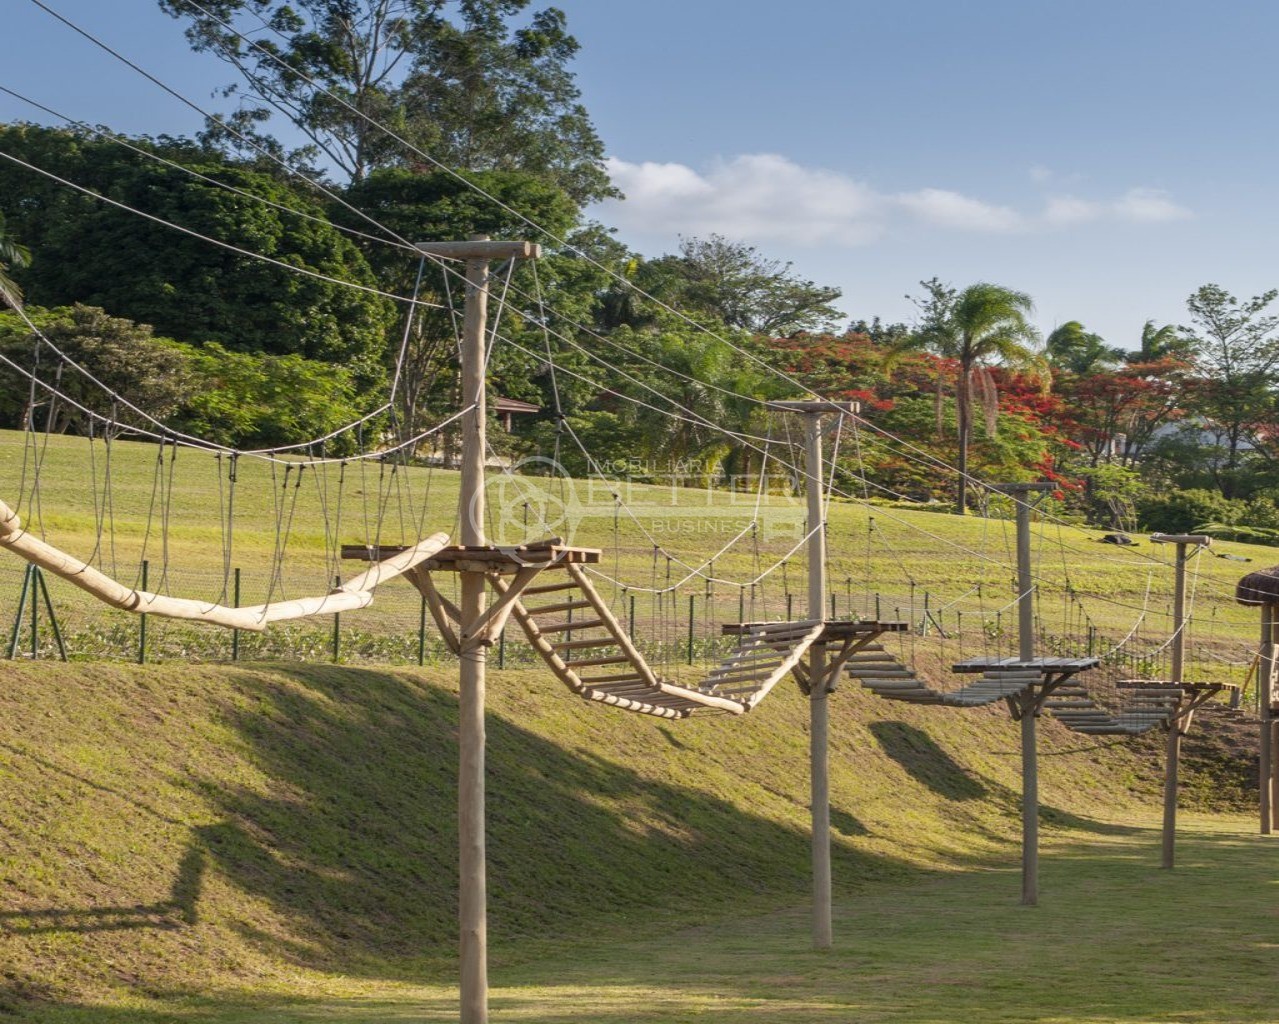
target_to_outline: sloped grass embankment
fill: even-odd
[[[454,952],[456,703],[451,673],[310,666],[24,665],[0,669],[0,794],[6,823],[0,834],[1,1017],[54,1021],[448,1019],[447,995],[435,1015],[364,1014],[370,998],[410,985],[451,984]],[[792,687],[781,688],[752,716],[667,723],[585,705],[534,671],[493,674],[489,722],[490,925],[495,983],[539,985],[537,963],[575,963],[578,977],[608,948],[691,929],[680,942],[696,950],[698,933],[805,903],[808,887],[806,706]],[[844,897],[908,900],[956,872],[974,873],[979,900],[1015,901],[1018,814],[1016,728],[1001,711],[949,712],[888,704],[849,689],[833,698],[832,783],[836,885]],[[1045,723],[1042,794],[1049,843],[1098,840],[1117,831],[1099,821],[1153,812],[1157,767],[1146,749],[1088,742]],[[784,950],[807,950],[804,922],[784,914],[749,929]],[[652,965],[676,981],[694,965],[669,952]],[[292,1017],[282,1007],[306,1004],[328,1008]]]

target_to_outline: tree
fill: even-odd
[[[415,165],[416,158],[378,126],[385,125],[444,165],[467,170],[526,170],[554,180],[581,205],[614,194],[603,167],[603,147],[589,119],[568,66],[580,46],[567,31],[564,13],[554,8],[533,13],[525,27],[513,28],[510,21],[525,14],[529,0],[238,0],[158,0],[162,10],[187,23],[186,36],[196,51],[213,53],[231,65],[242,79],[225,91],[242,97],[239,113],[210,125],[208,138],[233,148],[244,148],[236,132],[279,155],[282,145],[263,130],[274,113],[285,115],[310,142],[300,159],[323,158],[354,183],[379,166]]]
[[[163,154],[252,195],[231,192],[107,142],[68,132],[20,124],[0,128],[0,148],[105,196],[208,236],[279,261],[280,266],[226,250],[69,189],[10,163],[0,167],[0,201],[38,258],[25,278],[30,300],[49,306],[81,301],[154,326],[159,333],[193,343],[217,341],[234,350],[290,354],[349,365],[365,390],[381,384],[386,331],[396,312],[388,300],[342,283],[373,287],[377,282],[356,245],[324,220],[325,208],[276,177],[231,164],[191,146],[159,149]],[[289,266],[313,269],[332,281],[290,271]],[[282,210],[253,200],[254,194],[286,207]],[[287,207],[313,216],[310,220],[286,211]]]
[[[21,307],[23,299],[22,291],[18,284],[9,277],[8,272],[11,268],[20,268],[30,265],[30,250],[18,243],[8,232],[3,214],[0,212],[0,300],[15,308]]]
[[[578,42],[567,31],[565,13],[553,7],[534,13],[527,27],[512,32],[503,19],[525,10],[530,0],[462,0],[456,21],[434,16],[402,90],[406,121],[419,132],[421,147],[445,165],[468,170],[521,171],[551,180],[581,205],[620,194],[611,184],[604,168],[604,148],[587,113],[568,65],[580,48]]]
[[[1186,301],[1193,325],[1180,328],[1190,343],[1199,377],[1200,407],[1207,419],[1206,427],[1216,435],[1218,446],[1224,450],[1224,457],[1213,462],[1213,476],[1224,497],[1234,497],[1240,487],[1245,449],[1252,446],[1253,438],[1274,421],[1274,392],[1279,380],[1279,315],[1266,312],[1279,293],[1273,289],[1243,302],[1215,283],[1199,287]]]
[[[259,353],[232,352],[213,342],[197,347],[173,344],[194,386],[174,414],[173,424],[183,431],[222,444],[243,448],[259,448],[294,444],[328,434],[360,418],[362,410],[352,374],[341,366],[309,360],[294,354],[278,356]],[[359,437],[351,431],[325,442],[324,455],[347,454],[355,450]],[[379,427],[376,423],[366,425],[364,437],[371,437]]]
[[[1130,468],[1140,459],[1159,430],[1184,414],[1187,392],[1187,364],[1170,357],[1149,363],[1134,363],[1112,370],[1103,370],[1063,380],[1055,389],[1066,398],[1075,433],[1088,455],[1088,465],[1095,467],[1108,460]]]
[[[927,293],[916,301],[922,313],[919,329],[890,350],[890,360],[905,351],[924,349],[953,360],[957,363],[955,383],[959,482],[957,489],[956,510],[961,514],[966,513],[969,448],[972,424],[972,394],[976,372],[986,363],[997,361],[1013,367],[1033,368],[1041,363],[1033,347],[1039,335],[1027,319],[1034,307],[1029,295],[989,283],[976,283],[959,292],[935,278],[920,283]]]
[[[53,309],[28,308],[27,315],[55,346],[105,385],[157,419],[164,420],[174,415],[194,388],[184,356],[170,343],[154,337],[150,327],[107,315],[102,309],[78,304],[72,307]],[[32,423],[53,433],[88,432],[89,417],[80,407],[121,424],[138,423],[135,415],[116,405],[110,396],[81,373],[65,365],[46,348],[36,357],[37,341],[24,320],[14,313],[0,313],[0,351],[15,363],[29,369],[39,379],[73,401],[67,402],[41,387],[31,388],[27,379],[6,366],[3,370],[0,404],[0,417],[10,428]]]
[[[468,172],[460,177],[442,172],[417,173],[399,168],[376,171],[347,190],[347,200],[402,236],[418,241],[452,240],[482,233],[498,237],[519,237],[528,230],[521,215],[562,236],[570,233],[578,212],[573,200],[553,183],[523,171]],[[398,389],[396,427],[403,439],[419,433],[428,420],[446,418],[455,408],[458,367],[455,356],[456,308],[423,308],[414,316],[405,345]],[[572,330],[562,318],[589,319],[594,292],[591,285],[571,284],[582,264],[549,250],[535,269],[521,261],[514,269],[511,292],[503,292],[500,276],[493,287],[504,295],[497,329],[502,337],[515,337],[539,352],[545,344],[539,327],[532,337],[521,336],[545,314],[527,297],[535,295],[539,286],[548,291],[556,312],[546,312],[547,326],[562,331]],[[551,401],[538,391],[538,377],[545,381],[545,371],[505,346],[499,345],[490,364],[491,378],[499,393],[549,406]],[[408,295],[416,285],[418,262],[401,250],[365,243],[366,254],[385,288]],[[464,289],[460,265],[453,263],[443,270],[429,261],[421,283],[420,298],[443,306],[460,304]],[[348,210],[334,209],[333,218],[358,225]],[[397,336],[389,358],[397,353],[404,339]]]
[[[1124,357],[1122,350],[1106,346],[1104,340],[1097,334],[1086,331],[1080,321],[1069,321],[1052,330],[1045,342],[1044,351],[1052,367],[1083,375],[1113,364]]]
[[[1157,329],[1153,320],[1147,320],[1143,325],[1139,348],[1126,354],[1125,361],[1131,364],[1147,364],[1170,358],[1184,360],[1188,358],[1190,353],[1190,342],[1175,326],[1170,324]]]
[[[763,257],[754,247],[713,234],[708,239],[682,238],[678,255],[667,255],[649,262],[637,271],[637,283],[647,292],[696,316],[709,317],[724,325],[766,335],[786,335],[828,328],[845,315],[832,305],[842,294],[839,288],[820,286],[791,274],[791,264]]]

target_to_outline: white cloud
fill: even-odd
[[[936,186],[891,194],[840,172],[803,166],[780,154],[756,153],[719,160],[702,171],[678,162],[630,162],[611,156],[607,161],[608,172],[627,200],[605,202],[600,213],[622,229],[668,235],[704,236],[715,232],[739,240],[783,242],[805,246],[832,244],[851,246],[869,243],[906,220],[929,227],[957,231],[1003,234],[1115,221],[1150,224],[1180,220],[1192,215],[1162,190],[1134,187],[1115,199],[1100,200],[1069,195],[1050,195],[1038,211],[1024,211]],[[1030,176],[1041,183],[1065,180],[1045,167],[1034,167]]]
[[[916,192],[899,194],[895,201],[923,222],[937,226],[986,232],[1005,232],[1021,230],[1025,225],[1023,217],[1009,207],[990,204],[949,190],[927,188]]]
[[[1066,195],[1053,196],[1048,199],[1042,217],[1047,224],[1055,226],[1067,226],[1105,219],[1148,224],[1163,223],[1187,219],[1194,215],[1189,209],[1174,202],[1166,191],[1148,188],[1132,188],[1117,199],[1103,202]]]
[[[1150,188],[1132,188],[1113,204],[1116,215],[1125,220],[1143,223],[1158,223],[1188,219],[1192,214],[1190,210],[1173,202],[1168,192]]]
[[[883,200],[872,190],[851,178],[830,171],[806,168],[778,154],[749,154],[718,162],[702,175],[681,163],[632,163],[615,158],[607,160],[608,173],[627,198],[624,202],[609,204],[609,215],[624,226],[692,235],[719,233],[736,238],[780,240],[803,244],[834,243],[861,244],[879,235]]]
[[[1097,220],[1106,214],[1106,209],[1104,204],[1071,196],[1054,196],[1049,198],[1042,215],[1044,221],[1051,225],[1070,225]]]

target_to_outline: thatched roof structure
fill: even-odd
[[[1252,606],[1268,604],[1279,604],[1279,566],[1257,570],[1248,574],[1239,580],[1236,589],[1236,599],[1238,603]]]

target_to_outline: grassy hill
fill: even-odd
[[[411,983],[449,984],[455,911],[455,700],[451,673],[310,666],[209,666],[9,665],[0,670],[0,873],[0,963],[4,963],[0,1014],[41,1021],[280,1020],[279,1006],[296,999],[355,1000]],[[803,904],[808,885],[805,704],[786,687],[746,720],[715,718],[672,724],[585,705],[537,671],[495,673],[490,704],[490,925],[496,974],[563,951],[626,942]],[[1016,727],[997,711],[954,712],[886,704],[864,693],[840,692],[832,708],[832,791],[837,891],[845,897],[945,876],[1011,868],[1017,861]],[[1045,723],[1042,791],[1048,842],[1105,835],[1114,816],[1141,817],[1156,807],[1156,766],[1149,747],[1090,742]],[[1011,902],[1016,880],[1001,875]]]
[[[1234,999],[1247,948],[1265,951],[1263,905],[1249,894],[1265,851],[1238,838],[1239,819],[1201,819],[1186,842],[1190,869],[1152,890],[1160,740],[1092,741],[1045,721],[1041,764],[1046,903],[1059,902],[1034,925],[1015,918],[1019,783],[1016,728],[1000,710],[947,711],[890,704],[848,687],[832,705],[832,799],[842,944],[837,960],[809,953],[802,911],[808,888],[806,705],[784,684],[750,717],[665,723],[583,704],[538,669],[495,672],[490,691],[490,929],[497,1007],[512,1021],[799,1021],[992,1019],[989,993],[943,965],[964,962],[1023,1008],[1007,1020],[1150,1020],[1138,995],[1116,1010],[1094,980],[1150,966],[1127,958],[1142,928],[1164,934],[1163,907],[1198,908],[1176,924],[1195,963],[1171,958],[1156,1004],[1175,1005],[1176,979],[1197,971],[1204,1010],[1184,1020],[1270,1020],[1263,1002],[1230,1018],[1211,1002]],[[453,1018],[456,716],[454,663],[420,669],[255,663],[217,665],[225,635],[201,647],[179,630],[155,651],[167,664],[0,662],[0,1017],[57,1023],[449,1020]],[[116,442],[108,493],[101,444],[0,433],[0,497],[19,506],[31,528],[131,583],[143,556],[152,559],[154,588],[215,599],[231,565],[245,566],[247,601],[260,600],[275,569],[277,594],[318,590],[352,567],[333,558],[336,543],[406,540],[455,523],[455,474],[371,466],[303,477],[245,461],[233,513],[215,459],[188,452],[161,466],[154,446]],[[505,541],[552,531],[605,550],[597,583],[621,615],[635,596],[637,634],[669,676],[693,678],[705,667],[683,663],[686,600],[696,601],[699,663],[723,620],[781,615],[806,570],[798,553],[749,594],[694,577],[671,597],[649,596],[717,552],[714,576],[747,579],[789,552],[804,534],[802,504],[782,489],[762,497],[638,484],[616,492],[598,482],[498,478],[491,482],[492,535]],[[1011,528],[1001,520],[833,502],[830,575],[838,613],[918,618],[927,599],[948,630],[894,641],[932,682],[946,681],[955,658],[1007,647]],[[1041,641],[1079,645],[1089,623],[1099,644],[1127,647],[1104,676],[1160,667],[1172,580],[1162,548],[1113,549],[1088,531],[1037,525]],[[1255,614],[1230,600],[1240,564],[1205,557],[1196,566],[1192,672],[1240,680],[1255,643]],[[1252,730],[1217,710],[1204,716],[1187,750],[1187,801],[1203,810],[1236,811],[1249,803]],[[395,636],[401,660],[417,626],[417,598],[401,581],[343,627]],[[1082,1009],[1076,1014],[1016,982],[1034,967],[993,935],[1033,947],[1066,941],[1074,952],[1055,977]],[[54,604],[79,639],[105,628],[130,637],[137,623],[54,580]],[[0,558],[0,622],[11,623],[21,562]],[[1269,566],[1273,550],[1228,544],[1228,552]],[[327,661],[326,622],[316,623],[311,661]],[[755,519],[759,531],[730,544]]]
[[[343,543],[406,543],[438,529],[456,530],[457,476],[454,472],[364,463],[301,471],[243,459],[232,502],[226,462],[200,452],[161,453],[153,444],[113,442],[109,475],[103,443],[0,431],[0,498],[17,507],[32,529],[126,582],[138,582],[140,559],[150,560],[150,588],[189,597],[229,601],[230,570],[243,568],[243,604],[320,592],[355,568],[334,555]],[[684,647],[689,599],[694,600],[698,648],[709,649],[721,621],[784,616],[789,593],[797,615],[804,607],[804,504],[775,478],[773,492],[762,495],[642,484],[493,475],[489,481],[490,535],[507,543],[552,533],[604,551],[596,584],[624,618],[634,606],[638,639],[670,656]],[[954,640],[939,651],[944,659],[1012,648],[1012,525],[1006,521],[836,500],[831,504],[829,577],[836,613],[922,620],[926,603]],[[1038,616],[1045,642],[1082,648],[1091,626],[1097,653],[1119,647],[1129,659],[1122,672],[1166,670],[1173,578],[1168,547],[1146,543],[1132,550],[1099,543],[1100,533],[1042,521],[1035,525]],[[1193,565],[1190,672],[1241,682],[1255,649],[1256,612],[1233,603],[1233,585],[1249,566],[1205,554]],[[380,630],[397,634],[366,646],[380,660],[410,660],[416,649],[418,597],[404,582],[388,586],[370,609],[343,616],[345,627],[372,637]],[[55,601],[71,632],[83,633],[72,655],[127,650],[131,617],[104,611],[79,591],[55,580]],[[153,622],[156,656],[226,658],[226,637],[181,626],[166,646],[166,624]],[[302,634],[281,652],[296,658],[325,652],[328,624],[281,628],[274,635]],[[0,624],[13,621],[23,563],[0,558]],[[1267,567],[1279,560],[1275,548],[1220,543],[1214,550]],[[672,656],[663,668],[670,676],[703,671]],[[246,640],[249,656],[276,657],[269,641]],[[786,559],[753,588],[733,585],[756,576]],[[689,571],[699,567],[720,578],[712,587]],[[662,599],[649,593],[683,581],[684,585]]]

